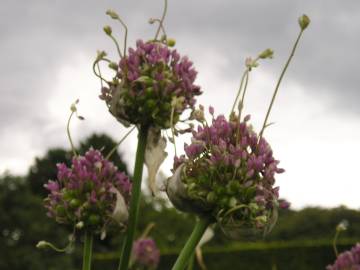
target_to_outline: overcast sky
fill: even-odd
[[[308,14],[312,21],[302,40],[294,59],[283,82],[270,119],[277,124],[267,129],[265,134],[286,173],[279,176],[277,182],[280,187],[281,196],[289,200],[297,208],[310,205],[331,206],[344,205],[355,208],[360,208],[360,177],[358,172],[360,147],[360,73],[360,2],[356,0],[339,1],[331,0],[300,0],[296,1],[264,0],[241,1],[235,0],[212,1],[206,0],[169,0],[169,9],[165,24],[169,37],[176,37],[179,52],[190,57],[199,73],[197,81],[204,93],[198,100],[206,106],[213,105],[217,113],[228,114],[236,93],[246,57],[255,56],[264,49],[270,47],[276,52],[273,60],[263,62],[251,74],[245,111],[251,115],[255,127],[259,130],[275,84],[299,30],[297,19],[303,13]],[[102,31],[104,24],[112,24],[115,35],[122,36],[121,27],[106,16],[105,12],[109,7],[117,10],[129,27],[129,43],[131,47],[138,38],[147,39],[154,35],[155,28],[147,23],[149,17],[160,17],[162,10],[163,0],[84,1],[56,0],[49,1],[41,0],[2,0],[0,7],[0,126],[0,173],[9,170],[14,173],[25,174],[34,157],[43,155],[49,147],[68,146],[65,130],[70,105],[75,99],[80,98],[79,111],[87,120],[83,122],[75,121],[71,124],[73,136],[76,142],[94,132],[106,132],[118,140],[126,132],[107,111],[106,106],[98,99],[99,83],[92,73],[91,67],[97,49],[105,49],[115,61],[115,47]],[[134,133],[120,149],[125,155],[131,169],[136,145],[136,137]],[[173,152],[169,146],[169,157],[161,169],[169,176]],[[181,140],[178,144],[178,151],[183,149]]]

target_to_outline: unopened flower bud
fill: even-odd
[[[70,107],[70,109],[72,112],[76,112],[77,110],[75,103],[72,103]]]
[[[110,9],[106,11],[107,16],[108,15],[113,19],[119,19],[119,15],[113,10]]]
[[[269,48],[263,51],[263,52],[259,54],[259,57],[260,59],[273,58],[273,55],[274,53],[272,49]]]
[[[110,62],[108,66],[110,66],[108,67],[116,71],[118,70],[118,64],[114,62]]]
[[[246,58],[245,62],[245,66],[250,69],[253,68],[257,67],[258,65],[258,63],[250,57]]]
[[[47,247],[48,246],[48,242],[44,241],[39,241],[36,246],[36,248],[43,249]]]
[[[263,216],[259,216],[255,218],[258,222],[262,224],[266,224],[267,220],[268,220],[267,217],[268,216],[261,215]]]
[[[310,20],[308,16],[304,14],[304,15],[301,16],[298,20],[301,30],[305,30],[308,26],[310,24]]]
[[[73,103],[72,103],[70,108],[72,112],[76,112],[77,110],[76,106],[79,102],[79,99],[78,99]]]
[[[148,21],[149,24],[154,24],[156,21],[156,19],[152,18],[151,17]]]
[[[97,54],[96,61],[98,61],[104,58],[107,54],[105,51],[97,51]]]
[[[160,39],[162,41],[166,41],[167,39],[166,35],[162,35]]]
[[[348,221],[346,220],[341,221],[338,225],[337,224],[336,231],[340,232],[341,231],[346,231],[349,225]]]
[[[171,106],[175,107],[175,109],[181,109],[183,106],[185,99],[184,97],[173,97],[171,102]]]
[[[176,40],[171,38],[167,39],[167,45],[170,47],[174,47],[176,43]]]
[[[112,28],[108,25],[107,25],[103,27],[104,32],[108,35],[110,36],[112,33]]]
[[[84,223],[85,222],[81,221],[79,222],[75,225],[76,229],[82,229],[84,227]]]

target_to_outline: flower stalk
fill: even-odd
[[[197,221],[192,233],[189,238],[177,259],[172,269],[173,270],[184,270],[187,265],[188,264],[191,257],[194,253],[196,247],[205,232],[207,228],[211,223],[211,219],[202,217],[197,220]]]
[[[261,139],[263,135],[264,131],[268,124],[268,120],[269,116],[280,86],[282,80],[293,57],[295,53],[297,46],[302,35],[306,27],[304,28],[301,27],[300,33],[299,34],[294,44],[290,55],[282,71],[275,88],[271,101],[264,120],[262,128],[260,132],[259,137]]]
[[[132,193],[131,197],[129,215],[128,228],[123,245],[118,270],[127,270],[129,264],[134,238],[138,218],[140,198],[141,196],[141,184],[145,153],[147,138],[148,131],[148,127],[141,126],[139,130],[138,141],[135,165],[133,177]]]
[[[83,265],[82,270],[90,270],[91,268],[92,249],[93,243],[93,236],[91,233],[87,232],[85,234],[84,246],[83,255]]]

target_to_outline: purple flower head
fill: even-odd
[[[173,170],[175,176],[169,180],[167,191],[170,199],[180,210],[210,215],[215,219],[226,225],[232,222],[244,227],[252,227],[264,231],[273,226],[276,220],[276,212],[279,205],[279,188],[274,186],[275,182],[275,175],[284,171],[278,167],[278,161],[274,159],[271,147],[264,138],[259,138],[249,123],[250,116],[246,116],[242,123],[234,114],[228,121],[222,114],[212,118],[211,125],[200,121],[200,126],[192,132],[191,144],[185,144],[185,155],[175,159]],[[208,110],[213,114],[213,108]],[[285,206],[282,202],[281,206]]]
[[[145,267],[152,269],[156,268],[159,262],[160,258],[160,252],[156,245],[155,241],[153,239],[149,238],[140,238],[134,242],[132,255],[134,263],[140,266]]]
[[[49,195],[45,200],[45,206],[48,211],[48,215],[60,223],[75,225],[79,222],[83,222],[85,228],[97,233],[107,224],[111,221],[115,221],[119,223],[125,223],[127,216],[127,205],[129,201],[131,193],[131,183],[128,178],[124,173],[118,171],[117,167],[111,162],[105,159],[99,150],[89,149],[84,156],[77,156],[73,158],[71,167],[69,168],[64,164],[57,164],[58,173],[55,181],[51,180],[43,186],[49,191]],[[119,210],[122,206],[123,212]]]
[[[360,243],[358,243],[353,247],[352,247],[350,251],[346,251],[340,254],[337,258],[333,265],[330,265],[325,269],[330,270],[360,270]]]
[[[177,51],[160,42],[156,41],[143,42],[142,40],[138,40],[136,44],[136,48],[130,48],[127,55],[120,60],[119,67],[117,74],[113,81],[106,87],[101,90],[100,98],[106,102],[110,111],[120,122],[128,124],[144,124],[162,128],[169,128],[171,112],[174,106],[173,101],[177,99],[173,118],[174,124],[178,121],[180,114],[186,109],[193,109],[195,102],[194,97],[201,94],[200,87],[194,84],[197,73],[194,68],[192,62],[186,57],[181,57]]]

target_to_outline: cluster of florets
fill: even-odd
[[[156,269],[159,263],[160,259],[160,252],[156,245],[155,241],[151,238],[140,238],[134,242],[132,256],[133,263],[141,267],[145,267],[148,269]]]
[[[193,134],[190,145],[185,144],[185,154],[175,159],[174,165],[175,179],[170,180],[167,190],[170,198],[177,208],[187,211],[193,211],[204,214],[209,214],[225,225],[235,225],[259,229],[264,229],[273,223],[274,215],[278,206],[279,188],[274,186],[276,173],[283,173],[283,169],[278,168],[279,161],[275,160],[270,146],[264,138],[260,138],[253,130],[252,126],[248,122],[251,116],[246,116],[244,121],[240,122],[238,117],[232,114],[229,121],[222,115],[215,118],[213,109],[211,106],[209,110],[212,115],[212,124],[208,125],[205,120],[200,118],[201,124]]]
[[[75,156],[72,161],[72,165],[69,169],[65,164],[57,164],[58,173],[55,181],[50,180],[44,187],[50,191],[48,196],[45,200],[45,206],[48,211],[48,216],[53,218],[60,223],[74,225],[80,229],[84,228],[98,234],[105,226],[114,221],[122,225],[126,224],[127,214],[127,206],[130,198],[131,190],[131,183],[126,175],[122,172],[118,171],[117,167],[111,162],[105,159],[99,150],[90,149],[84,156]]]
[[[327,266],[326,270],[360,270],[360,245],[358,242],[350,251],[346,251],[340,254],[337,258],[334,264],[332,265]]]
[[[158,41],[143,42],[142,40],[138,40],[136,44],[136,49],[129,48],[127,56],[123,57],[120,61],[117,74],[113,81],[109,83],[109,87],[103,87],[101,97],[107,104],[111,113],[121,122],[125,124],[148,125],[161,128],[168,128],[177,122],[181,113],[188,108],[192,109],[196,101],[194,97],[201,94],[200,87],[194,84],[197,73],[193,67],[193,63],[186,57],[181,57],[177,51],[169,48],[166,44]],[[173,123],[170,123],[170,118],[174,103],[176,99],[176,106],[173,116]]]

